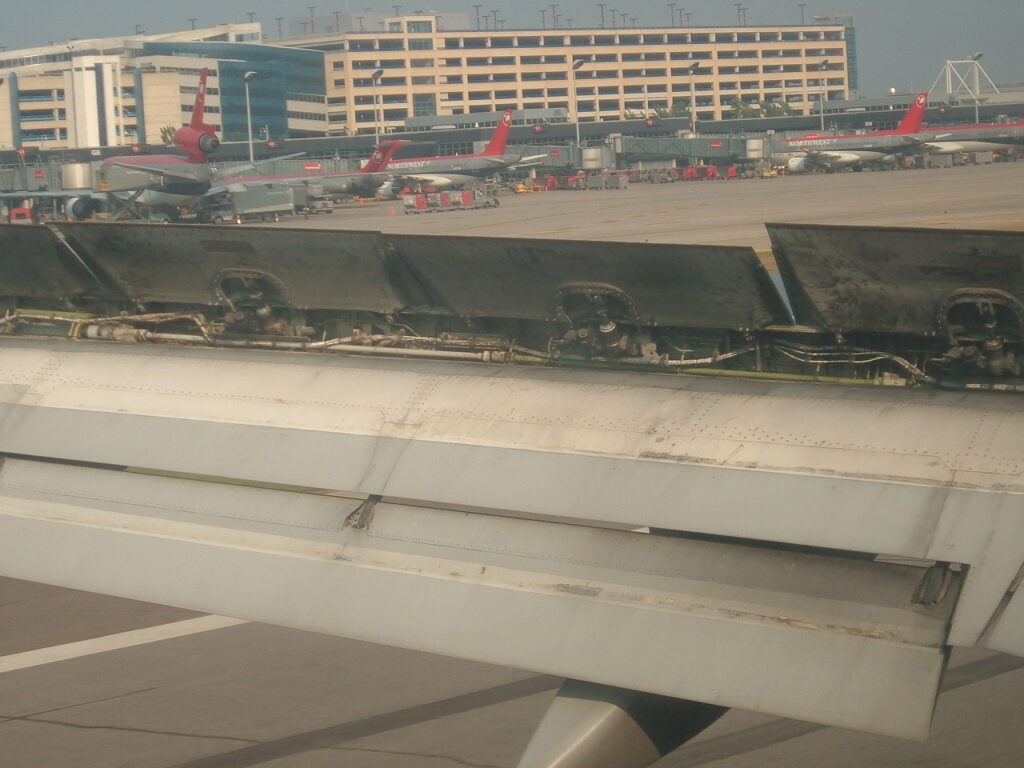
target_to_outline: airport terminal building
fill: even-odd
[[[228,141],[245,139],[248,131],[244,74],[257,72],[249,84],[253,132],[257,139],[354,135],[399,129],[412,118],[444,118],[513,110],[565,110],[570,122],[610,121],[659,113],[688,114],[692,105],[699,120],[720,120],[741,105],[777,105],[776,110],[806,114],[818,111],[822,101],[845,101],[857,90],[852,19],[843,16],[808,25],[713,27],[615,27],[514,30],[473,28],[467,15],[428,13],[376,17],[341,15],[303,26],[302,32],[265,36],[258,21],[164,34],[74,41],[39,48],[0,52],[0,148],[31,147],[46,149],[160,144],[163,129],[188,122],[201,68],[210,69],[206,118]]]

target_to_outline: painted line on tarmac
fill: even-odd
[[[229,752],[199,758],[175,764],[174,768],[249,768],[319,750],[336,748],[343,743],[437,720],[448,717],[553,691],[561,685],[563,679],[544,675],[540,675],[397,710],[302,733],[295,734],[264,743],[240,748]]]
[[[113,651],[225,628],[248,623],[244,620],[213,615],[199,617],[65,644],[18,653],[0,657],[0,674],[106,652]]]

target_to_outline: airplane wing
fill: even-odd
[[[90,196],[105,197],[96,193],[91,189],[51,189],[47,190],[17,191],[0,192],[0,199],[35,199],[61,197]]]
[[[132,170],[136,170],[180,181],[202,183],[208,181],[208,179],[191,171],[175,168],[171,166],[150,166],[134,163],[113,162],[112,165]]]
[[[61,224],[0,227],[0,328],[0,574],[543,672],[585,682],[588,703],[629,692],[659,712],[684,698],[711,720],[725,706],[903,737],[925,737],[951,644],[1024,655],[1024,429],[1021,310],[1024,300],[1024,233],[768,225],[797,325],[791,325],[784,300],[751,248],[231,228]]]
[[[452,176],[439,173],[434,174],[428,173],[414,173],[403,172],[392,174],[390,178],[391,186],[398,189],[414,184],[438,188],[444,188],[452,186],[458,183]]]
[[[228,174],[238,174],[257,169],[265,165],[281,160],[286,160],[304,156],[306,152],[302,152],[282,156],[263,159],[240,165],[233,166],[223,170],[217,170],[213,173],[215,179]]]
[[[550,153],[544,153],[542,154],[523,156],[518,159],[515,164],[509,167],[510,169],[514,169],[522,167],[528,167],[541,164],[546,160],[550,159],[551,155]]]
[[[322,187],[325,193],[347,194],[354,192],[361,192],[369,194],[393,178],[392,174],[381,172],[350,171],[332,173],[285,175],[220,178],[212,184],[209,194],[216,194],[223,191],[239,191],[247,189],[281,186],[297,187],[315,185]]]
[[[804,150],[806,154],[807,160],[810,164],[836,167],[855,164],[861,162],[863,157],[855,151]]]

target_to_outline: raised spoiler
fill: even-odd
[[[966,305],[980,301],[995,305],[1019,339],[1024,313],[1024,232],[1010,232],[868,227],[770,223],[765,225],[798,323],[845,332],[849,331],[930,336],[965,324]]]
[[[154,227],[146,225],[67,223],[54,226],[81,261],[71,257],[46,228],[30,228],[36,241],[48,245],[43,249],[11,242],[12,251],[32,252],[32,274],[19,275],[28,256],[0,261],[0,286],[32,285],[30,295],[67,295],[63,282],[72,281],[84,295],[89,287],[86,263],[113,292],[140,303],[223,306],[222,284],[233,277],[248,276],[272,285],[285,305],[301,310],[355,310],[385,313],[409,309],[460,316],[549,321],[558,320],[560,299],[573,290],[604,292],[615,299],[639,324],[701,328],[754,329],[787,321],[785,307],[752,248],[404,235],[364,231],[318,231],[233,228],[228,232],[203,226]],[[19,294],[0,287],[0,295]]]
[[[75,253],[64,244],[54,231],[47,227],[30,225],[0,225],[0,296],[15,296],[28,299],[57,300],[107,293],[106,288],[100,285],[85,263],[76,257]]]

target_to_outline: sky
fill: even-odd
[[[982,64],[997,85],[1024,85],[1024,0],[806,0],[805,20],[823,12],[853,14],[857,31],[862,96],[878,96],[895,87],[900,92],[924,91],[932,85],[947,59],[962,59],[975,52],[984,52]],[[333,11],[360,13],[366,8],[377,14],[392,14],[397,3],[405,14],[420,9],[465,13],[475,18],[472,3],[459,0],[435,0],[430,4],[358,0],[167,0],[158,3],[141,0],[33,0],[29,7],[15,0],[0,0],[3,22],[0,26],[0,45],[12,49],[82,38],[135,34],[136,25],[148,34],[191,28],[188,19],[196,17],[198,26],[247,21],[251,11],[268,36],[277,30],[275,18],[306,19],[313,4],[316,17],[333,18]],[[483,4],[482,13],[497,8],[506,28],[540,28],[542,7],[550,14],[550,6],[542,2],[493,0]],[[791,0],[745,0],[747,25],[799,23],[801,8]],[[730,0],[677,0],[676,7],[685,6],[693,26],[735,24],[738,12]],[[609,0],[608,5],[637,18],[637,25],[670,25],[671,13],[668,4],[659,0]],[[556,9],[562,19],[573,18],[572,27],[599,27],[600,12],[597,3],[581,0],[561,0]],[[10,12],[17,4],[24,12]]]

